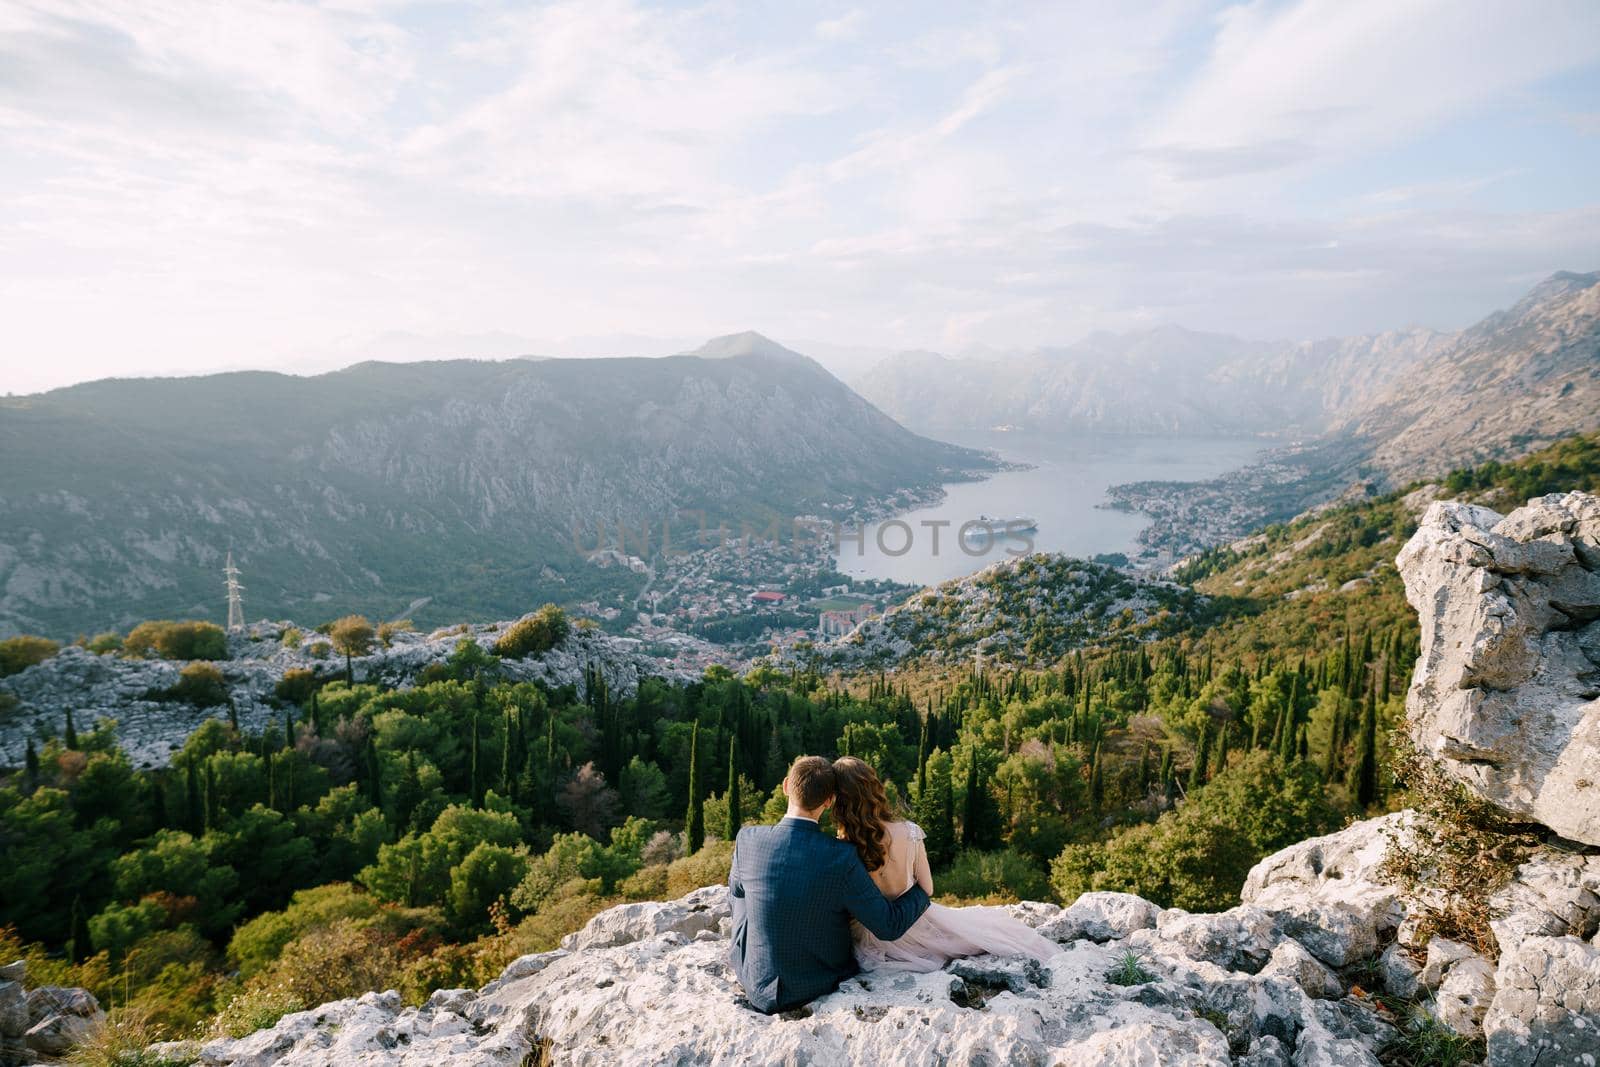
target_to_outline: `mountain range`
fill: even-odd
[[[1537,447],[1567,432],[1600,426],[1600,275],[1558,272],[1514,305],[1457,334],[1415,328],[1341,339],[1301,342],[1255,341],[1168,326],[1126,334],[1097,333],[1068,348],[1045,348],[999,360],[959,359],[923,351],[903,353],[879,363],[854,383],[863,396],[910,427],[928,433],[961,434],[1001,427],[1053,432],[1326,435],[1347,441],[1350,453],[1387,478],[1402,480],[1453,465]]]
[[[896,424],[811,360],[752,333],[716,339],[695,353],[654,359],[459,361],[395,364],[370,362],[310,378],[255,371],[173,379],[109,379],[0,402],[0,634],[26,630],[63,635],[152,617],[220,614],[220,569],[229,550],[245,570],[250,617],[315,614],[318,602],[386,617],[431,597],[417,621],[518,614],[547,599],[577,600],[601,580],[579,550],[595,546],[601,524],[655,525],[701,510],[709,521],[766,523],[805,514],[859,515],[896,493],[933,491],[939,484],[994,465],[987,455],[920,437]]]

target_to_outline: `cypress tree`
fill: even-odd
[[[922,720],[918,743],[917,791],[920,796],[927,789],[927,764],[930,748],[931,707],[930,714]]]
[[[203,782],[204,788],[203,825],[205,831],[210,831],[218,827],[220,819],[219,798],[217,794],[217,785],[214,766],[209,758],[206,763]]]
[[[686,854],[696,854],[704,845],[704,823],[703,800],[700,795],[698,747],[699,724],[697,720],[692,729],[689,759],[688,803],[685,820],[685,838]]]
[[[77,751],[79,746],[79,739],[71,710],[69,709],[66,713],[64,740],[65,745],[68,750]]]
[[[1220,729],[1216,749],[1216,753],[1213,763],[1213,775],[1226,770],[1229,751],[1229,745],[1230,731],[1226,722]]]
[[[513,774],[512,727],[511,710],[507,709],[501,720],[501,763],[499,789],[502,795],[509,799],[514,797]]]
[[[75,895],[70,910],[70,925],[71,935],[67,948],[67,953],[71,962],[80,963],[87,959],[92,945],[87,925],[87,917],[81,901],[81,897]]]
[[[267,803],[268,808],[275,810],[280,810],[277,792],[275,767],[276,761],[270,753],[265,758],[265,767],[267,775],[268,798]]]
[[[953,760],[947,759],[941,779],[942,783],[940,803],[941,825],[940,838],[944,845],[944,856],[946,864],[953,859],[956,843],[953,786]]]
[[[186,765],[185,786],[185,821],[187,831],[197,836],[203,832],[204,816],[197,771],[194,760],[190,759]]]
[[[295,740],[293,722],[288,711],[286,709],[284,720],[284,739],[283,748],[288,749],[293,747]]]
[[[729,742],[728,777],[727,796],[728,810],[725,832],[725,840],[734,841],[742,824],[742,803],[737,760],[737,736],[732,736]]]
[[[1322,776],[1325,782],[1329,783],[1333,782],[1338,772],[1338,755],[1341,744],[1342,721],[1344,716],[1344,708],[1342,698],[1335,709],[1330,726],[1330,733],[1328,745],[1324,755],[1322,770]]]
[[[1377,752],[1376,703],[1370,691],[1363,710],[1356,779],[1356,799],[1363,808],[1369,808],[1379,800],[1379,774]]]
[[[1090,797],[1093,810],[1098,813],[1102,810],[1104,801],[1104,784],[1101,753],[1097,747],[1092,762],[1090,784]]]
[[[479,789],[479,711],[475,705],[470,716],[470,732],[469,747],[470,751],[469,784],[469,794],[471,806],[475,808],[481,807],[482,798]]]
[[[228,701],[228,720],[231,728],[237,736],[240,732],[240,726],[235,702],[230,698]]]
[[[1202,725],[1197,744],[1196,754],[1187,785],[1187,791],[1192,792],[1205,783],[1207,766],[1210,758],[1211,740],[1210,724],[1209,719]]]
[[[40,777],[40,762],[34,742],[31,738],[27,741],[25,753],[25,774],[24,783],[26,792],[30,794],[37,790]]]
[[[365,745],[365,767],[368,780],[369,799],[374,807],[381,811],[383,798],[382,792],[381,767],[378,752],[373,738],[369,735]]]
[[[403,835],[410,827],[413,815],[422,798],[422,788],[414,750],[408,750],[406,756],[406,764],[400,780],[395,790],[393,800],[393,824],[397,832]]]
[[[975,847],[978,831],[980,798],[979,793],[980,788],[977,749],[975,745],[970,751],[965,786],[961,840],[963,848]]]

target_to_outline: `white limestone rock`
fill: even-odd
[[[1315,998],[1339,997],[1345,992],[1344,987],[1338,976],[1296,940],[1285,940],[1275,948],[1265,967],[1260,972],[1260,976],[1281,976],[1294,982],[1309,995]]]
[[[1264,966],[1283,937],[1272,915],[1261,909],[1246,905],[1215,914],[1196,914],[1177,909],[1164,910],[1158,917],[1156,928],[1136,931],[1128,938],[1128,944],[1157,954],[1174,956],[1210,963],[1227,970],[1254,974]]]
[[[1572,935],[1582,939],[1592,938],[1600,928],[1600,855],[1563,854],[1546,850],[1540,853],[1520,866],[1512,880],[1490,898],[1491,924],[1502,956],[1513,953],[1527,937]]]
[[[1469,1038],[1478,1038],[1481,1034],[1481,1022],[1489,1008],[1496,991],[1494,965],[1475,954],[1454,964],[1448,970],[1435,992],[1432,1009],[1435,1016],[1458,1033]]]
[[[1249,872],[1240,900],[1272,914],[1285,934],[1295,938],[1326,964],[1339,968],[1376,953],[1382,936],[1397,928],[1402,917],[1402,908],[1396,889],[1376,876],[1393,836],[1407,833],[1413,816],[1405,811],[1355,823],[1333,834],[1300,842],[1262,860]]]
[[[1081,894],[1070,906],[1036,927],[1041,935],[1061,943],[1084,939],[1102,942],[1124,939],[1136,931],[1155,928],[1161,910],[1158,906],[1133,894],[1101,891]]]
[[[673,932],[689,939],[704,931],[716,931],[722,921],[731,917],[731,909],[724,886],[702,888],[676,901],[652,901],[619,905],[598,914],[579,931],[562,938],[561,947],[570,952],[631,943]]]
[[[1438,990],[1451,968],[1462,961],[1481,957],[1473,948],[1460,942],[1441,937],[1432,937],[1428,943],[1425,961],[1419,979],[1422,985],[1431,990]]]
[[[1600,946],[1571,936],[1524,938],[1515,950],[1502,955],[1495,979],[1498,989],[1483,1021],[1490,1067],[1529,1067],[1558,1064],[1593,1064],[1600,1061]]]
[[[1421,653],[1408,694],[1407,711],[1412,737],[1420,749],[1475,792],[1517,816],[1544,824],[1569,839],[1600,846],[1600,699],[1600,497],[1576,492],[1543,496],[1504,517],[1483,507],[1434,502],[1396,561],[1421,624]]]

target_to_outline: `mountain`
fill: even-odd
[[[949,358],[926,352],[904,353],[878,365],[856,383],[864,396],[911,427],[931,432],[960,433],[1006,425],[1033,430],[1149,433],[1323,435],[1340,443],[1345,458],[1392,484],[1482,459],[1523,453],[1560,436],[1600,426],[1600,275],[1562,272],[1547,279],[1511,308],[1454,335],[1416,329],[1310,342],[1259,342],[1168,327],[1128,334],[1096,334],[1066,349],[1042,349],[998,362]]]
[[[1396,482],[1438,473],[1440,456],[1458,466],[1514,452],[1527,452],[1575,430],[1588,430],[1600,425],[1600,272],[1584,274],[1561,272],[1546,280],[1510,309],[1490,315],[1393,379],[1377,397],[1342,414],[1332,429],[1352,435],[1371,454],[1373,464]]]
[[[105,380],[0,402],[0,632],[30,630],[64,634],[152,617],[220,613],[220,568],[229,549],[244,572],[250,616],[312,615],[318,602],[385,616],[432,597],[418,621],[513,616],[544,600],[573,601],[623,580],[583,562],[604,529],[614,548],[618,522],[633,531],[695,528],[700,521],[766,524],[805,514],[861,514],[897,491],[922,490],[992,464],[983,454],[921,438],[898,425],[812,361],[754,334],[715,339],[698,352],[657,359],[459,361],[395,364],[368,362],[309,379],[256,371],[174,379]]]
[[[1440,335],[1424,330],[1399,331],[1362,338],[1301,343],[1259,342],[1167,326],[1128,334],[1097,333],[1070,347],[1041,349],[1003,359],[953,358],[925,351],[903,353],[879,364],[856,382],[861,393],[906,424],[932,432],[961,432],[1008,426],[1034,430],[1138,433],[1225,434],[1316,432],[1326,424],[1328,412],[1375,397],[1396,375],[1435,349]]]

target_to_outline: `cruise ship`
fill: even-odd
[[[1023,516],[999,516],[979,515],[974,521],[964,525],[962,535],[968,542],[983,542],[996,538],[1036,532],[1038,528],[1036,520]]]

